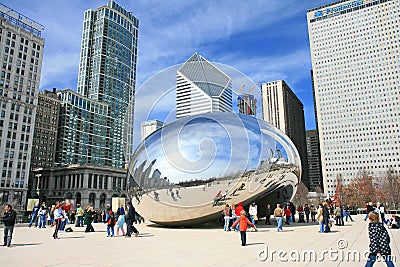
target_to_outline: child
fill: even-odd
[[[379,223],[379,214],[373,211],[368,213],[368,217],[370,221],[368,228],[369,237],[370,241],[369,249],[370,247],[370,252],[367,263],[366,263],[365,267],[372,267],[376,261],[385,260],[386,264],[390,267],[395,267],[391,259],[391,249],[389,245],[390,243],[390,238],[388,232],[383,224]]]
[[[124,235],[125,237],[124,226],[123,228],[125,221],[125,216],[126,215],[123,214],[119,215],[116,225],[117,225],[117,235],[119,235],[119,229],[121,229],[123,237]]]
[[[256,229],[255,225],[248,220],[246,216],[246,211],[244,210],[243,209],[240,213],[240,218],[234,223],[233,224],[231,228],[233,230],[237,223],[238,225],[239,223],[239,228],[241,236],[241,240],[242,244],[240,245],[245,246],[246,244],[246,233],[248,226],[249,225],[255,228]]]
[[[114,230],[115,220],[114,213],[111,209],[107,215],[107,237],[113,237],[114,235]],[[111,236],[110,233],[110,229],[111,231]]]

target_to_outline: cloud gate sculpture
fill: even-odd
[[[273,205],[289,201],[295,193],[301,172],[300,157],[293,143],[283,132],[266,122],[251,116],[233,113],[226,113],[218,112],[190,116],[178,120],[166,125],[149,136],[142,142],[136,150],[129,165],[130,187],[136,199],[135,208],[144,217],[148,220],[161,225],[170,226],[188,226],[205,223],[221,217],[221,212],[226,204],[236,204],[240,202],[247,205],[254,201],[257,201],[260,217],[265,214],[266,203]]]

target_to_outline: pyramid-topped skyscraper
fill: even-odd
[[[215,112],[232,112],[232,99],[231,78],[200,55],[195,52],[177,71],[176,119],[196,114]]]

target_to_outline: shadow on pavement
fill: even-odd
[[[15,243],[17,244],[12,244],[12,247],[29,246],[35,246],[43,244],[41,243]]]
[[[266,243],[247,243],[246,246],[258,245],[262,245]]]

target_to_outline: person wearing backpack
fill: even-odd
[[[107,231],[107,237],[113,237],[114,235],[115,218],[114,213],[111,209],[106,215]]]

